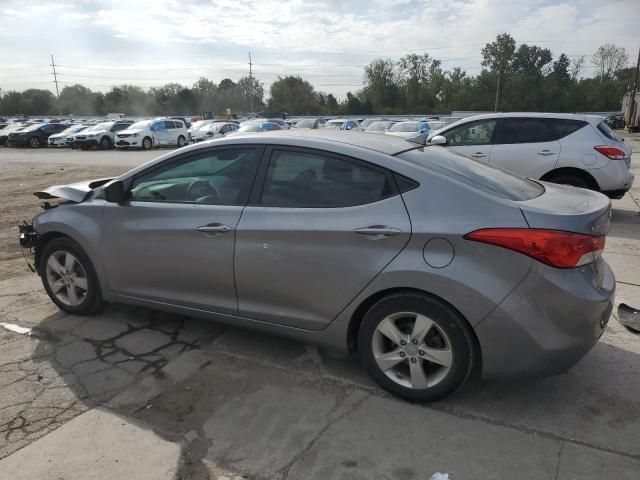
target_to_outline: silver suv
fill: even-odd
[[[620,140],[606,123],[604,117],[589,115],[537,113],[497,113],[466,118],[431,133],[427,139],[430,144],[437,144],[481,162],[500,167],[525,177],[585,188],[602,192],[611,198],[621,198],[632,186],[634,177],[630,170],[631,149]]]

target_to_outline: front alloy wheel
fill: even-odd
[[[379,385],[393,394],[410,401],[425,402],[435,401],[444,398],[460,388],[471,374],[477,355],[472,330],[463,317],[449,305],[434,297],[416,292],[406,292],[393,294],[383,298],[373,305],[365,315],[358,333],[358,347],[362,361],[368,372]]]
[[[81,304],[85,299],[87,294],[88,288],[87,274],[81,264],[75,256],[69,252],[62,251],[52,252],[47,261],[46,268],[46,273],[47,281],[53,293],[59,301],[72,307],[76,307]]]
[[[38,137],[32,137],[29,142],[29,145],[33,148],[39,148],[40,146],[40,141]]]

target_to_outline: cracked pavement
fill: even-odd
[[[405,403],[382,392],[370,381],[356,359],[286,339],[135,307],[112,304],[91,318],[62,314],[48,299],[37,277],[28,272],[13,243],[17,237],[16,219],[3,217],[0,239],[0,321],[32,329],[21,334],[0,327],[0,468],[13,478],[36,478],[20,475],[26,461],[60,463],[59,456],[84,458],[83,443],[100,445],[98,435],[115,439],[105,443],[104,471],[121,475],[141,463],[137,478],[147,478],[202,479],[428,479],[437,471],[449,473],[451,480],[486,478],[553,479],[636,479],[640,470],[640,339],[620,325],[614,314],[601,341],[591,353],[568,373],[552,378],[503,382],[475,381],[446,401],[424,406]],[[617,300],[639,307],[640,281],[640,185],[621,201],[614,201],[613,224],[605,255],[618,279]],[[61,183],[58,177],[83,179],[116,173],[129,167],[104,166],[123,152],[104,152],[100,173],[87,174],[88,167],[72,163],[4,163],[0,151],[0,170],[16,180],[9,183],[10,210],[29,216],[38,210],[30,195],[35,187],[23,185],[27,176],[34,175],[33,184]],[[67,478],[44,465],[42,472],[52,478]],[[126,162],[135,162],[136,154],[126,153]],[[95,475],[98,463],[85,462]],[[638,178],[640,158],[633,163]],[[153,470],[164,463],[170,466],[166,470]],[[38,455],[24,453],[37,446]],[[640,140],[634,140],[634,150],[640,150]],[[113,457],[123,469],[114,469]],[[32,158],[50,153],[37,151]]]

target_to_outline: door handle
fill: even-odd
[[[228,226],[223,224],[217,223],[205,225],[196,228],[197,231],[210,235],[210,236],[229,232],[232,229]]]
[[[551,152],[553,151],[547,150],[546,149],[539,152],[538,151],[538,155],[547,156],[551,155],[555,155],[556,152]]]
[[[376,225],[372,226],[355,229],[354,233],[358,234],[363,235],[371,239],[378,239],[390,236],[394,236],[402,233],[402,230],[393,227]]]
[[[473,154],[472,153],[472,157],[477,158],[483,158],[487,156],[487,155],[481,152],[477,152]]]

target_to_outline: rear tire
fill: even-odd
[[[180,148],[184,146],[186,142],[185,137],[181,135],[178,137],[177,144],[178,148]]]
[[[372,306],[365,315],[359,330],[358,345],[363,364],[370,375],[382,388],[403,399],[415,402],[433,402],[448,396],[461,387],[470,375],[478,357],[472,331],[464,318],[449,306],[436,298],[418,293],[399,293],[385,297]]]
[[[40,259],[39,270],[44,288],[51,299],[60,309],[71,314],[80,315],[88,315],[97,311],[102,305],[102,301],[99,283],[94,266],[85,252],[76,242],[67,237],[58,237],[45,244]]]
[[[557,175],[548,179],[549,182],[559,184],[568,185],[581,188],[587,189],[591,189],[590,185],[584,179],[574,175]]]
[[[39,148],[41,145],[41,143],[38,137],[31,137],[29,140],[29,144],[31,148]]]

